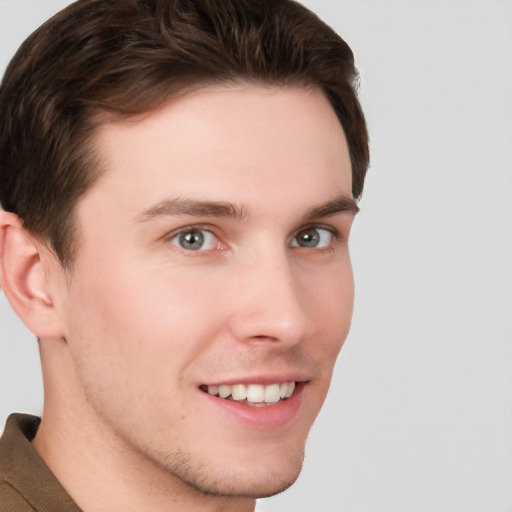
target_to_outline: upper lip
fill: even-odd
[[[231,377],[224,379],[215,379],[208,382],[202,382],[201,385],[225,385],[248,384],[258,384],[265,385],[286,383],[294,381],[297,382],[306,382],[310,381],[312,377],[308,374],[301,372],[287,372],[289,373],[271,374],[256,374],[251,376],[235,377]]]

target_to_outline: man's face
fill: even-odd
[[[316,90],[246,86],[211,87],[174,101],[141,119],[103,124],[94,142],[107,171],[78,204],[79,248],[69,280],[62,280],[61,309],[66,341],[73,365],[82,423],[98,426],[110,449],[117,449],[201,490],[228,495],[262,496],[274,494],[292,484],[301,469],[305,439],[327,393],[334,362],[347,334],[352,313],[353,281],[347,242],[353,217],[351,194],[351,166],[343,130],[326,98]]]

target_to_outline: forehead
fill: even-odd
[[[172,100],[155,111],[138,118],[102,123],[95,136],[94,144],[106,172],[88,194],[113,205],[116,197],[120,196],[134,208],[147,208],[150,203],[175,195],[223,201],[239,198],[239,202],[249,203],[259,196],[259,201],[270,202],[277,199],[284,189],[306,199],[311,190],[333,195],[343,193],[351,195],[351,164],[343,129],[324,94],[316,89],[243,85],[206,88]]]

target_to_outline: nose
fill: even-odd
[[[233,297],[233,309],[230,319],[230,325],[233,336],[240,342],[267,342],[291,345],[299,343],[312,334],[314,326],[309,305],[313,302],[312,297],[308,297],[307,291],[298,272],[285,254],[266,254],[251,259],[237,268],[236,288],[237,292]]]

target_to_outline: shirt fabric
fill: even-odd
[[[4,433],[0,441],[0,512],[81,512],[81,510],[68,494],[33,447],[31,442],[35,435],[39,426],[40,418],[24,414],[12,414],[7,421]]]

